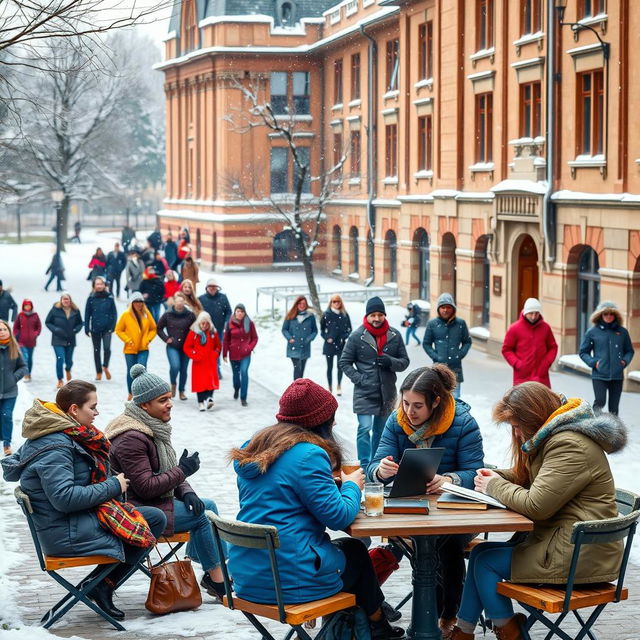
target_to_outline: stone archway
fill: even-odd
[[[413,245],[411,255],[411,293],[421,299],[430,302],[430,245],[428,233],[424,228],[420,227],[414,232],[413,241]]]
[[[488,253],[490,235],[482,235],[477,239],[472,259],[472,282],[471,297],[472,325],[477,326],[488,327],[490,318],[490,261]]]
[[[512,310],[512,322],[517,319],[522,309],[527,298],[539,298],[539,279],[538,250],[535,242],[531,235],[527,234],[522,234],[518,239],[514,247],[514,258],[513,263],[515,267],[514,281],[515,289],[515,306]]]
[[[384,276],[386,282],[393,282],[397,283],[398,274],[397,267],[397,238],[395,232],[390,229],[385,233],[384,246]]]
[[[440,254],[440,289],[439,294],[447,292],[452,294],[457,303],[457,275],[456,246],[455,236],[452,233],[448,232],[442,236],[442,244]]]
[[[359,236],[358,227],[352,226],[349,232],[349,275],[355,273],[359,273]]]
[[[332,237],[331,270],[342,270],[342,242],[341,229],[339,225],[334,225],[332,233]]]

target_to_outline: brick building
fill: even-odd
[[[294,259],[288,245],[290,233],[259,198],[249,204],[234,197],[225,174],[286,196],[292,172],[280,142],[257,129],[243,136],[229,129],[222,116],[242,105],[235,80],[262,82],[272,104],[294,104],[314,172],[346,148],[349,154],[341,188],[327,209],[324,265],[338,277],[378,283],[397,282],[403,298],[434,300],[442,290],[456,294],[459,312],[494,351],[498,350],[507,327],[516,319],[526,297],[539,297],[564,354],[574,354],[599,299],[617,300],[633,338],[640,340],[640,140],[629,111],[640,95],[640,83],[631,70],[630,44],[640,25],[640,4],[617,0],[345,0],[340,3],[282,1],[207,3],[203,0],[184,0],[178,6],[166,44],[167,132],[167,197],[161,216],[163,230],[188,224],[196,236],[201,258],[219,268],[258,267]]]

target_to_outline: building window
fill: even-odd
[[[293,101],[294,110],[295,114],[306,115],[310,113],[310,74],[307,72],[293,72],[292,75]]]
[[[286,114],[288,111],[288,92],[287,88],[288,82],[288,74],[285,72],[272,72],[271,75],[270,82],[271,108],[275,114]]]
[[[475,161],[479,163],[487,163],[492,161],[492,93],[489,93],[475,95],[476,127],[476,148]]]
[[[343,101],[343,59],[338,59],[334,61],[334,104],[341,104]]]
[[[361,140],[360,131],[351,131],[350,140],[351,173],[351,176],[355,178],[359,178],[361,173]]]
[[[350,263],[349,265],[350,273],[358,273],[359,269],[359,236],[357,227],[351,226],[349,233],[349,239]]]
[[[494,46],[494,4],[493,0],[476,0],[476,8],[477,16],[476,23],[477,27],[476,40],[476,46],[477,50],[481,50],[490,48]]]
[[[197,47],[197,37],[198,33],[197,29],[195,13],[195,0],[186,0],[184,3],[182,22],[183,26],[183,41],[182,52],[185,53],[195,50]]]
[[[360,54],[356,53],[351,56],[351,100],[357,100],[361,98],[360,89]]]
[[[535,33],[542,30],[542,16],[543,4],[542,0],[521,0],[521,34],[523,35]]]
[[[432,115],[428,115],[418,118],[418,171],[432,171]]]
[[[386,91],[394,91],[398,89],[399,71],[399,39],[395,39],[387,42],[386,45]]]
[[[603,154],[603,111],[604,101],[603,70],[596,70],[578,74],[577,83],[577,107],[576,111],[577,119],[576,131],[578,132],[577,149],[577,155],[594,155]]]
[[[333,136],[333,161],[334,167],[338,165],[342,159],[343,153],[343,138],[342,133],[336,132]]]
[[[271,150],[271,171],[270,175],[271,187],[271,193],[286,193],[288,189],[288,149],[285,147],[273,147]]]
[[[385,147],[386,151],[385,174],[386,177],[396,177],[398,173],[397,160],[397,124],[391,124],[385,126]]]
[[[395,232],[392,230],[388,230],[385,235],[385,276],[388,277],[390,282],[397,282],[397,238]]]
[[[578,15],[580,19],[591,17],[605,12],[606,9],[605,4],[605,0],[578,0]]]
[[[289,92],[291,86],[293,114],[305,115],[310,113],[310,74],[307,72],[296,72],[290,73],[279,71],[271,72],[270,83],[270,103],[274,114],[279,115],[289,114]]]
[[[590,317],[594,310],[600,302],[600,286],[599,259],[597,254],[590,246],[586,246],[581,253],[578,260],[577,279],[577,337],[576,347],[579,348],[585,333],[591,325],[590,321]]]
[[[520,85],[520,107],[521,111],[520,118],[520,137],[534,138],[541,135],[542,128],[541,123],[541,82],[534,82]]]
[[[309,147],[298,147],[297,152],[300,163],[306,166],[306,173],[302,188],[302,193],[310,193],[311,190],[310,185],[311,174],[310,159],[310,151]],[[297,164],[294,163],[294,170],[295,180],[293,187],[293,191],[295,192],[297,188],[297,181],[300,174],[300,170]]]
[[[419,35],[418,39],[419,55],[419,69],[420,79],[428,79],[433,77],[433,22],[429,21],[419,26]]]

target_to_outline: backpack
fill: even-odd
[[[342,610],[332,615],[327,623],[331,625],[328,632],[324,637],[324,640],[371,640],[371,634],[369,622],[364,610],[359,607]]]

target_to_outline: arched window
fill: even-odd
[[[415,283],[417,279],[418,297],[423,300],[429,301],[430,293],[430,260],[429,239],[428,234],[424,228],[418,228],[414,235],[414,268],[417,272],[417,278],[411,278]]]
[[[488,327],[490,319],[490,261],[488,252],[489,242],[489,235],[483,235],[478,238],[472,260],[472,279],[473,283],[472,292],[472,300],[473,320],[474,324],[481,326]]]
[[[286,27],[289,26],[293,26],[297,20],[296,3],[291,0],[278,0],[276,7],[276,23],[280,26]]]
[[[182,53],[187,53],[194,50],[198,47],[198,32],[196,14],[195,0],[184,0],[183,5],[182,22],[182,45],[181,47]]]
[[[385,235],[385,277],[388,277],[389,282],[397,282],[397,240],[395,232],[392,230],[388,230]]]
[[[448,292],[452,294],[455,299],[457,299],[457,281],[456,245],[456,240],[452,233],[448,232],[443,235],[441,251],[441,257],[440,266],[441,278],[440,293]]]
[[[333,256],[333,268],[341,270],[342,268],[342,255],[341,234],[341,230],[339,225],[335,225],[333,228],[333,236],[332,240]]]
[[[586,246],[582,251],[578,259],[578,264],[577,277],[578,281],[577,296],[577,347],[578,349],[583,337],[590,324],[590,316],[600,301],[600,285],[599,262],[597,253],[591,247]]]
[[[196,231],[196,259],[201,259],[202,255],[201,233],[199,227]]]
[[[359,272],[359,236],[357,227],[352,226],[349,233],[349,246],[350,274]]]
[[[296,262],[298,259],[295,236],[291,229],[286,229],[274,236],[273,245],[273,263],[283,263]]]

